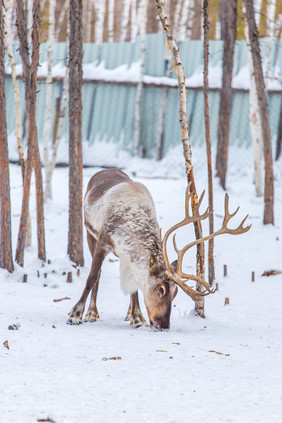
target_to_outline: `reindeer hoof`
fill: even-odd
[[[134,315],[132,314],[128,314],[125,319],[126,321],[130,321],[130,325],[131,327],[136,329],[142,326],[148,327],[146,326],[148,326],[146,321],[141,313],[139,314]]]
[[[88,311],[84,319],[85,322],[94,322],[98,320],[99,318],[99,314],[97,310],[95,311],[91,311],[93,310],[89,311]]]
[[[76,325],[82,324],[83,310],[80,309],[80,311],[78,308],[74,307],[69,314],[69,317],[67,321],[67,324]]]
[[[71,317],[67,320],[67,324],[73,325],[77,325],[82,324],[82,319],[80,318]]]

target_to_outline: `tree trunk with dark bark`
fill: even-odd
[[[45,242],[44,216],[42,176],[36,124],[36,102],[37,80],[37,70],[39,57],[40,17],[40,0],[34,0],[32,13],[33,17],[32,38],[32,51],[31,62],[29,56],[29,49],[27,35],[27,28],[26,15],[22,0],[17,0],[17,24],[22,62],[23,74],[25,85],[25,96],[26,112],[28,135],[28,149],[24,180],[24,188],[20,224],[16,254],[16,261],[23,267],[23,261],[27,224],[31,174],[33,167],[35,172],[36,194],[37,224],[38,254],[39,259],[46,261]]]
[[[209,112],[208,83],[209,41],[209,0],[203,0],[203,16],[204,24],[203,22],[204,34],[204,105],[205,127],[206,144],[207,160],[208,180],[209,202],[209,209],[213,211],[213,194],[212,171],[212,166],[211,143],[210,133]],[[214,255],[214,238],[209,240],[208,255],[209,282],[211,285],[215,278]],[[211,213],[209,217],[209,229],[211,235],[214,231],[214,224],[213,213]]]
[[[3,4],[2,0],[0,0],[0,267],[6,269],[10,272],[13,272],[12,248],[11,237],[11,216],[10,193],[9,167],[8,148],[7,136],[6,113],[5,84],[4,53],[4,24],[2,10]]]
[[[220,103],[218,127],[218,142],[216,164],[217,176],[219,176],[221,185],[225,189],[227,165],[229,135],[231,112],[232,90],[232,82],[233,60],[234,50],[236,35],[237,0],[230,0],[223,3],[226,26],[226,30],[224,42],[223,64],[222,73],[222,83]]]
[[[82,217],[82,118],[82,0],[70,0],[70,35],[69,58],[69,153],[69,220],[68,253],[70,258],[76,265],[83,266],[84,263],[83,254]]]
[[[274,188],[273,165],[272,153],[271,136],[269,121],[268,105],[262,67],[261,56],[259,44],[258,33],[254,15],[253,0],[244,0],[247,21],[248,25],[250,42],[252,55],[254,74],[258,99],[260,116],[262,128],[265,171],[264,203],[264,225],[269,223],[274,224]]]

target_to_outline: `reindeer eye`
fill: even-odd
[[[158,287],[158,291],[161,297],[165,295],[166,293],[166,289],[163,285],[159,285]]]

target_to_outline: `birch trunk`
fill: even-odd
[[[52,75],[53,55],[53,51],[55,39],[55,0],[49,0],[49,17],[48,40],[48,68],[46,81],[45,102],[45,110],[43,132],[44,147],[43,152],[43,159],[45,170],[45,176],[46,182],[44,196],[44,201],[52,198],[51,185],[48,180],[48,169],[50,165],[49,157],[51,148],[51,126],[52,122],[51,118],[52,108],[52,92],[53,82]]]
[[[95,38],[95,43],[99,44],[103,43],[104,35],[104,25],[106,8],[106,4],[105,0],[93,0],[93,4],[95,12],[96,18],[94,30]]]
[[[176,4],[175,8],[174,17],[173,27],[174,35],[176,41],[179,41],[180,31],[180,18],[182,10],[182,0],[176,0]]]
[[[258,197],[262,196],[262,181],[261,160],[262,138],[262,130],[259,112],[258,98],[255,84],[253,64],[251,48],[249,37],[248,26],[246,29],[246,37],[247,45],[248,61],[250,73],[249,103],[249,110],[250,126],[253,146],[254,152],[254,178],[256,190],[256,194]]]
[[[160,0],[156,0],[156,3],[159,17],[165,33],[168,46],[172,51],[174,57],[176,72],[178,80],[179,94],[180,107],[179,111],[181,131],[182,141],[184,154],[186,175],[191,196],[192,207],[193,215],[195,212],[195,208],[198,203],[198,198],[196,190],[192,161],[192,156],[191,147],[189,139],[188,126],[188,120],[186,110],[186,93],[184,72],[180,56],[178,47],[173,36],[166,12],[164,2]],[[204,244],[200,242],[197,246],[197,254],[196,263],[197,275],[204,279],[205,275],[204,254]],[[200,300],[195,302],[195,310],[198,315],[204,318],[205,317],[204,310],[204,296]],[[202,238],[202,227],[199,221],[194,224],[195,235],[197,239]],[[203,288],[201,284],[197,284],[197,290],[201,292]]]
[[[135,108],[135,130],[134,151],[134,155],[138,156],[140,144],[141,124],[141,101],[143,86],[143,81],[145,69],[146,51],[146,34],[147,12],[148,0],[141,0],[140,8],[142,12],[141,17],[141,23],[142,23],[140,31],[141,41],[141,47],[140,68],[140,72],[139,79],[136,91]]]
[[[186,33],[188,22],[188,18],[191,12],[191,5],[192,1],[190,0],[184,0],[183,5],[182,12],[180,17],[179,30],[179,41],[184,41],[186,37]]]
[[[132,0],[131,3],[131,41],[133,41],[135,40],[137,35],[140,30],[139,23],[140,25],[137,15],[137,0]]]
[[[120,41],[122,42],[126,41],[126,38],[128,30],[129,20],[130,16],[130,12],[131,0],[124,0],[123,3],[123,7],[121,21],[120,37]]]
[[[265,166],[264,200],[264,225],[269,223],[274,224],[274,179],[273,172],[272,153],[271,136],[269,122],[268,106],[263,75],[261,59],[258,37],[258,33],[255,21],[253,4],[252,0],[244,0],[245,7],[251,46],[254,74],[256,85],[256,89],[258,97],[260,117],[262,127],[263,139],[263,146]]]
[[[109,0],[108,7],[108,42],[113,42],[114,40],[114,9],[115,1],[113,0]]]
[[[56,42],[58,42],[59,36],[60,33],[62,28],[62,24],[65,18],[66,13],[69,8],[69,6],[70,0],[65,0],[64,4],[59,16],[56,27],[55,34],[55,38]]]
[[[68,58],[66,60],[66,70],[63,82],[63,88],[60,103],[59,111],[58,116],[58,120],[57,129],[55,133],[55,137],[52,141],[51,152],[51,158],[46,170],[46,180],[44,198],[47,192],[52,192],[51,188],[52,184],[52,179],[53,173],[56,163],[58,150],[63,134],[64,123],[66,110],[68,89],[69,68],[68,65]],[[68,36],[69,32],[69,20],[68,18],[67,30],[66,34],[67,38],[67,45],[66,54],[68,57],[69,48]],[[69,0],[66,0],[65,5],[69,5]],[[64,16],[65,12],[62,11],[62,15]],[[55,36],[58,37],[58,30]]]
[[[211,144],[210,133],[209,110],[209,100],[208,96],[209,84],[208,80],[209,46],[209,0],[203,0],[203,16],[204,22],[203,26],[204,34],[204,100],[205,133],[206,139],[207,166],[208,174],[209,207],[209,210],[213,210],[213,193],[212,170],[212,165]],[[209,283],[212,284],[215,278],[214,253],[214,238],[209,240],[208,257]],[[213,212],[209,216],[209,231],[211,235],[214,231],[214,225]]]
[[[276,0],[268,0],[267,9],[267,46],[266,56],[265,71],[265,77],[266,89],[268,88],[271,69],[272,44],[274,36],[275,24],[275,16],[276,4]]]
[[[14,269],[12,257],[11,226],[11,215],[10,192],[9,166],[8,147],[8,141],[6,119],[5,79],[4,56],[4,34],[3,5],[3,1],[0,0],[0,267],[6,269],[11,273]]]

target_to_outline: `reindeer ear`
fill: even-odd
[[[177,269],[177,265],[178,261],[176,260],[170,264],[171,270],[175,273]]]

